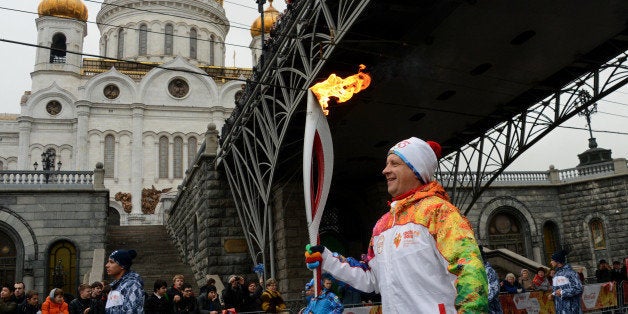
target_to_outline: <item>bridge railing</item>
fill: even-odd
[[[628,165],[625,159],[618,159],[609,162],[592,165],[559,170],[552,167],[546,171],[513,171],[503,172],[497,176],[493,183],[544,183],[548,184],[557,183],[561,183],[608,175],[628,173]],[[484,182],[490,179],[490,174],[484,174],[480,175],[467,173],[459,173],[457,177],[452,172],[441,172],[436,175],[437,180],[447,186],[455,180],[459,182],[466,182],[477,181]]]
[[[603,163],[584,167],[559,170],[559,176],[561,180],[568,180],[576,178],[589,176],[601,174],[611,173],[615,170],[613,161],[608,163]]]

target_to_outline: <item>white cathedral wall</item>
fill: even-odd
[[[78,91],[78,87],[81,86],[81,78],[77,74],[70,72],[62,72],[61,69],[63,64],[53,64],[49,67],[52,72],[46,71],[36,71],[31,74],[32,81],[31,88],[31,93],[34,94],[38,91],[48,88],[54,83],[62,89],[66,90],[74,95],[76,95]]]
[[[124,25],[125,29],[123,30],[124,38],[124,58],[153,62],[166,62],[179,55],[187,59],[193,64],[224,66],[224,53],[222,46],[226,34],[224,30],[214,24],[195,20],[191,24],[189,20],[168,16],[149,14],[143,14],[141,22],[135,17],[130,15],[108,19],[105,23],[109,25]],[[106,55],[117,59],[119,27],[103,25],[102,30],[102,36],[106,43],[107,50]],[[173,54],[165,56],[165,24],[173,24]],[[139,55],[139,28],[144,22],[147,26],[147,55]],[[189,35],[192,28],[197,29],[197,59],[190,59],[190,42]],[[214,35],[216,42],[214,46],[214,60],[213,65],[210,59],[210,35]],[[106,46],[102,43],[101,49]],[[102,55],[106,53],[101,51]]]

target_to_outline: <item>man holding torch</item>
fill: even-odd
[[[386,179],[388,193],[393,197],[388,212],[381,217],[374,227],[368,250],[368,267],[353,267],[340,256],[319,245],[308,247],[306,254],[306,263],[311,270],[321,266],[323,271],[363,292],[376,292],[382,295],[382,309],[384,313],[486,313],[488,309],[488,288],[486,275],[471,225],[449,201],[449,197],[442,186],[433,179],[441,153],[440,144],[412,137],[397,144],[389,150],[386,160],[386,166],[382,172]]]

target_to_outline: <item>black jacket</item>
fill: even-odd
[[[192,297],[187,297],[189,298],[182,297],[180,301],[176,303],[175,302],[175,307],[174,309],[176,314],[198,313],[197,302],[196,298]]]
[[[205,294],[198,297],[198,309],[200,314],[209,314],[211,310],[212,311],[222,312],[222,307],[220,303],[220,301],[218,297],[214,300],[213,301],[208,298],[206,293]]]
[[[252,295],[250,292],[246,291],[244,297],[244,299],[242,307],[242,311],[247,312],[251,312],[260,311],[262,310],[261,305],[262,302],[260,298],[263,292],[262,287],[258,285],[256,290]]]
[[[19,305],[18,305],[17,309],[17,313],[20,314],[36,314],[41,308],[41,304],[39,304],[36,306],[31,306],[26,300]]]
[[[170,301],[167,294],[160,298],[153,293],[145,299],[144,308],[144,314],[171,314],[173,311],[172,303]]]
[[[222,292],[222,297],[224,304],[225,309],[235,308],[237,312],[242,311],[242,307],[244,298],[243,288],[239,285],[235,288],[228,284]]]
[[[68,306],[69,313],[72,314],[83,314],[85,309],[89,308],[91,304],[91,299],[82,299],[79,297],[70,302]]]

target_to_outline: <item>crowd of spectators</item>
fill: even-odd
[[[172,279],[172,285],[168,288],[168,283],[161,279],[154,282],[152,292],[145,294],[143,311],[147,314],[179,314],[183,313],[214,314],[234,312],[241,313],[280,313],[286,311],[286,304],[277,288],[277,281],[271,278],[264,282],[260,280],[246,280],[243,275],[231,275],[220,296],[215,279],[209,277],[196,295],[190,283],[186,283],[183,275],[175,275]],[[12,284],[3,284],[0,294],[0,314],[26,313],[31,314],[104,314],[107,296],[111,288],[108,283],[98,281],[91,284],[81,284],[76,291],[77,298],[59,288],[52,289],[45,297],[40,297],[38,292],[33,290],[26,291],[23,281]],[[342,313],[342,307],[369,304],[378,301],[377,295],[365,294],[335,279],[328,275],[321,284],[324,286],[320,294],[315,298],[313,280],[305,286],[304,293],[308,305],[303,313],[317,313],[316,308],[323,308],[330,313]],[[542,267],[538,267],[533,277],[529,269],[522,269],[518,277],[509,272],[500,282],[497,278],[499,292],[511,294],[534,291],[552,291],[552,281],[555,270]],[[614,261],[612,266],[604,260],[600,260],[594,277],[598,283],[626,281],[626,269],[619,261]]]
[[[500,289],[500,293],[516,294],[517,293],[535,291],[552,291],[552,280],[556,270],[543,267],[539,267],[536,271],[536,275],[531,278],[529,269],[522,269],[518,278],[512,273],[508,273],[499,283]],[[600,283],[614,282],[618,283],[627,279],[626,274],[626,268],[618,261],[614,261],[612,268],[606,260],[603,259],[598,262],[598,268],[595,272],[595,282]],[[581,268],[576,270],[582,284],[585,284],[585,279]]]

